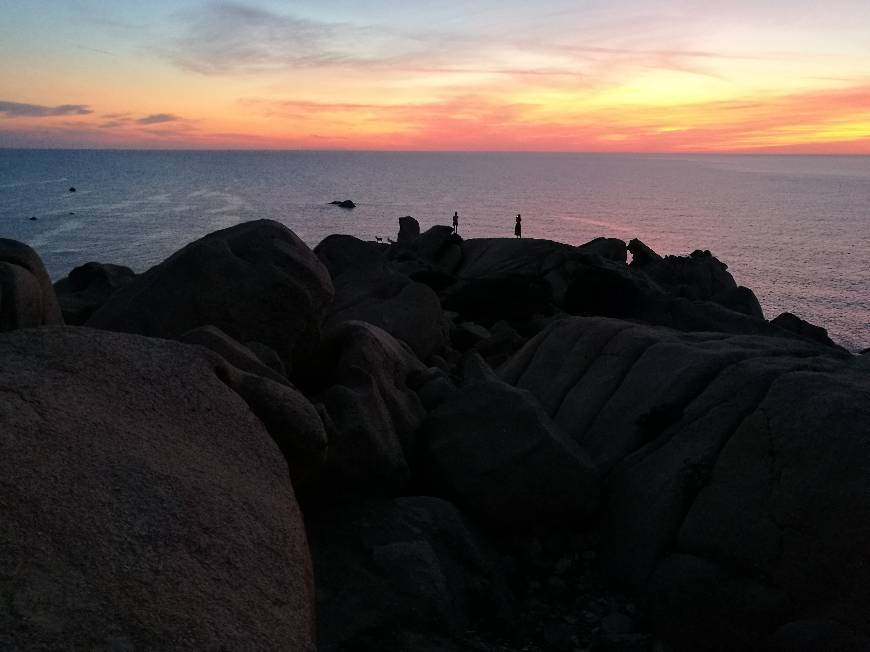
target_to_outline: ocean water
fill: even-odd
[[[399,216],[414,215],[423,227],[449,223],[454,210],[460,213],[460,234],[466,237],[512,237],[515,213],[523,214],[523,236],[580,244],[598,236],[641,239],[661,254],[686,254],[695,249],[709,249],[727,264],[738,282],[755,290],[768,319],[787,310],[828,329],[832,338],[854,351],[870,345],[870,157],[488,153],[74,151],[57,150],[0,150],[0,236],[23,240],[38,250],[54,280],[89,260],[125,264],[141,272],[201,235],[247,220],[267,217],[285,223],[312,247],[330,233],[345,233],[367,239],[396,237]],[[350,198],[359,205],[352,212],[328,205],[331,200]]]

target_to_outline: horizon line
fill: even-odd
[[[626,150],[622,151],[606,150],[484,150],[398,149],[328,148],[324,149],[308,148],[277,148],[231,147],[218,148],[204,147],[19,147],[9,147],[0,145],[0,151],[54,151],[58,152],[93,151],[184,153],[199,152],[304,153],[377,153],[400,154],[529,154],[588,155],[636,155],[673,156],[800,156],[853,158],[870,157],[870,151],[865,153],[778,151],[773,151],[766,149],[707,151]]]

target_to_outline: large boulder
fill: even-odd
[[[429,414],[420,429],[420,470],[435,492],[446,497],[481,520],[503,528],[519,530],[530,527],[576,528],[597,508],[599,493],[597,472],[584,452],[558,429],[531,395],[487,376],[484,370],[472,369],[469,381]]]
[[[319,403],[329,443],[326,467],[322,480],[312,492],[321,497],[333,497],[348,488],[376,493],[400,491],[410,480],[409,457],[415,449],[415,434],[425,413],[421,402],[408,380],[426,368],[408,347],[377,327],[364,322],[348,321],[340,324],[327,333],[322,346],[306,380],[305,392]]]
[[[349,235],[339,235],[335,234],[327,237],[314,248],[314,252],[329,272],[332,278],[336,278],[345,272],[358,266],[381,262],[385,259],[389,250],[389,246],[377,242],[365,241]]]
[[[63,318],[49,277],[40,258],[32,248],[18,241],[0,238],[0,332],[35,326],[63,324]]]
[[[335,298],[326,322],[326,328],[351,320],[365,321],[379,327],[408,344],[421,360],[426,360],[443,349],[446,339],[441,304],[435,292],[424,284],[415,282],[385,264],[375,264],[357,267],[350,271],[334,278]]]
[[[770,321],[772,326],[804,339],[832,346],[837,346],[829,337],[826,329],[808,322],[789,312],[785,312]]]
[[[404,246],[411,246],[420,234],[420,226],[418,221],[411,216],[405,216],[399,218],[400,229],[397,238],[397,244]]]
[[[238,370],[267,378],[279,383],[288,384],[286,377],[279,372],[264,363],[249,347],[239,343],[215,326],[207,325],[189,331],[181,336],[179,340],[188,344],[202,346],[218,354]]]
[[[795,339],[708,333],[686,334],[613,320],[572,318],[559,321],[531,341],[499,370],[503,378],[533,393],[555,421],[586,449],[606,475],[601,551],[604,568],[622,587],[644,597],[654,626],[681,649],[765,648],[765,640],[831,620],[861,639],[870,636],[865,615],[870,607],[870,536],[865,525],[870,508],[870,452],[866,441],[870,426],[870,367],[861,359],[823,345]]]
[[[321,652],[336,650],[404,650],[409,648],[391,643],[399,636],[417,632],[425,641],[441,635],[448,639],[464,632],[474,622],[502,618],[508,614],[512,598],[495,556],[453,505],[431,497],[403,497],[391,500],[313,514],[308,518],[315,571],[317,578],[318,641]]]
[[[452,227],[444,225],[436,225],[427,230],[414,240],[414,251],[422,260],[442,268],[449,272],[453,272],[459,264],[462,258],[462,238],[453,232]]]
[[[80,325],[86,322],[96,309],[103,305],[113,293],[134,279],[135,275],[132,269],[119,265],[90,262],[75,268],[66,277],[53,284],[66,323],[72,325]]]
[[[274,221],[261,220],[242,224],[210,234],[190,244],[113,294],[88,320],[87,325],[98,328],[174,339],[194,328],[210,324],[219,328],[237,341],[259,341],[273,348],[287,364],[316,348],[322,319],[333,295],[333,287],[326,269],[302,241],[286,227]]]
[[[13,332],[0,336],[0,478],[2,483],[0,546],[0,646],[4,649],[274,649],[313,650],[313,584],[305,532],[284,459],[259,420],[214,371],[221,359],[183,344],[86,329],[54,328]]]

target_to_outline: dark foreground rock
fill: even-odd
[[[409,386],[409,377],[425,368],[409,348],[379,328],[365,322],[349,321],[341,324],[327,334],[304,390],[320,405],[329,443],[325,473],[317,493],[330,496],[341,495],[352,488],[351,494],[362,491],[395,493],[405,487],[410,479],[409,457],[414,449],[416,432],[425,413],[419,397]]]
[[[2,480],[0,547],[0,647],[7,649],[272,649],[313,650],[313,587],[305,533],[283,458],[262,425],[241,399],[214,374],[215,360],[186,345],[82,329],[22,330],[0,336],[0,476]]]
[[[454,638],[464,633],[472,622],[504,620],[510,613],[512,598],[496,556],[455,508],[445,501],[429,497],[405,497],[311,516],[309,520],[312,550],[317,580],[318,642],[321,652],[356,649],[399,650],[408,649],[391,643],[397,632],[408,638],[413,632],[421,643],[442,637]]]
[[[870,536],[865,525],[870,502],[867,480],[870,475],[870,375],[858,359],[822,345],[790,339],[712,334],[684,334],[613,320],[573,318],[559,322],[533,340],[502,369],[503,377],[537,396],[547,411],[607,474],[602,530],[604,565],[618,585],[645,596],[655,628],[681,649],[766,649],[769,638],[792,622],[830,618],[864,641],[870,634],[865,615],[870,607]]]
[[[327,271],[304,243],[288,229],[277,222],[262,220],[246,223],[213,233],[188,245],[160,264],[152,268],[116,292],[88,320],[87,325],[97,328],[175,339],[195,327],[214,325],[239,342],[259,341],[273,348],[289,366],[297,356],[303,356],[315,348],[319,339],[320,324],[333,295],[333,287]]]
[[[343,322],[356,320],[367,322],[379,327],[410,346],[420,360],[427,361],[433,354],[441,352],[445,342],[445,332],[441,304],[435,292],[424,284],[415,282],[408,277],[383,263],[357,266],[343,274],[334,277],[335,299],[329,310],[325,324],[326,328],[337,326]]]
[[[57,325],[63,323],[61,312],[48,275],[41,260],[34,250],[25,244],[12,240],[0,238],[0,332],[41,325]]]
[[[428,415],[420,430],[419,457],[420,472],[430,481],[433,490],[447,497],[482,521],[506,529],[550,528],[562,526],[576,527],[597,508],[599,490],[597,473],[584,452],[557,428],[531,395],[497,380],[478,378],[464,384]]]
[[[0,509],[8,526],[0,536],[0,647],[302,649],[312,647],[310,575],[291,480],[311,529],[316,569],[321,650],[629,651],[870,649],[869,611],[870,355],[852,356],[826,339],[823,330],[787,315],[767,323],[751,290],[738,286],[723,264],[708,252],[661,257],[642,243],[600,238],[578,247],[540,240],[462,240],[446,225],[421,232],[414,218],[402,218],[399,242],[389,246],[333,235],[311,252],[280,224],[259,221],[209,235],[118,290],[95,297],[94,323],[183,340],[185,344],[82,329],[23,331],[0,337]],[[1,306],[13,329],[49,320],[52,294],[34,252],[12,243],[20,258],[6,263]]]

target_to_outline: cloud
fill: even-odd
[[[199,9],[180,12],[178,16],[186,26],[184,35],[172,42],[164,54],[174,63],[184,69],[204,74],[219,74],[273,70],[291,65],[298,66],[312,65],[344,59],[344,55],[330,49],[328,41],[336,37],[338,29],[335,25],[275,13],[236,2],[213,2]]]
[[[137,119],[136,122],[141,125],[152,125],[183,120],[179,116],[167,113],[159,113],[157,114],[153,114]]]
[[[86,105],[66,105],[50,106],[4,101],[0,101],[0,113],[8,117],[29,117],[34,118],[75,115],[86,115],[94,112]]]

